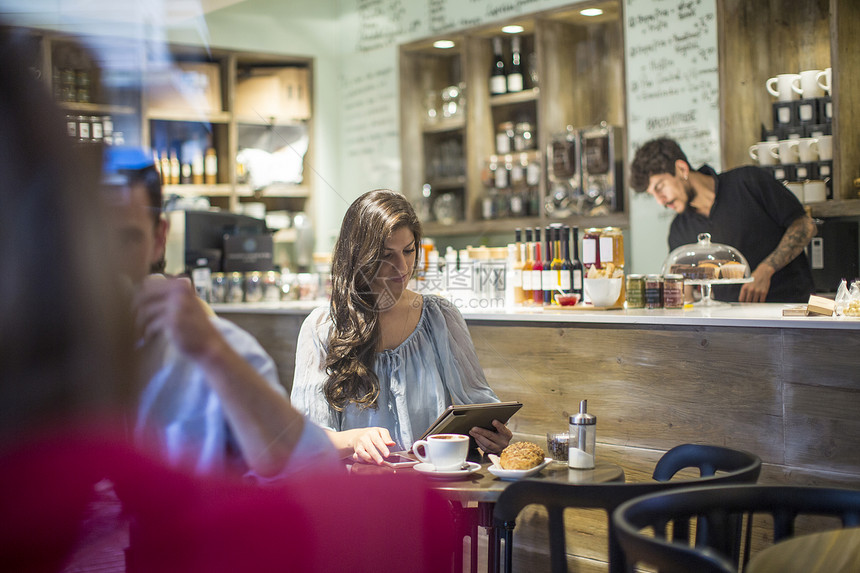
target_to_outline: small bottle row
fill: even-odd
[[[214,148],[210,147],[203,152],[199,148],[181,157],[175,148],[168,152],[164,150],[159,154],[157,150],[153,150],[153,156],[156,168],[161,178],[162,184],[169,185],[188,184],[203,185],[201,184],[212,185],[217,184],[218,165],[217,155]]]
[[[125,144],[124,132],[114,131],[113,121],[110,115],[99,116],[97,115],[91,116],[67,114],[66,118],[67,133],[73,140],[80,143],[113,145],[120,146]]]

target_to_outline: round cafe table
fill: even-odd
[[[478,527],[485,527],[489,536],[487,562],[489,571],[498,571],[495,547],[499,544],[500,533],[493,525],[493,508],[501,493],[512,482],[498,478],[487,470],[492,463],[481,463],[481,469],[473,473],[458,479],[446,479],[427,477],[428,483],[452,503],[456,520],[464,534],[471,537],[470,559],[471,563],[470,571],[475,572],[478,566]],[[566,462],[552,462],[535,475],[524,479],[541,480],[573,484],[590,484],[614,482],[623,482],[625,478],[624,470],[618,465],[599,461],[592,470],[577,470],[569,469]],[[388,467],[363,464],[352,464],[350,471],[354,473],[401,472],[419,473],[411,468],[394,470]],[[454,571],[462,571],[462,559],[454,558]]]
[[[802,571],[806,573],[852,573],[860,571],[860,528],[854,527],[798,536],[776,543],[752,557],[746,569],[747,573],[764,573],[788,571]]]

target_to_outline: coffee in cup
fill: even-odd
[[[413,445],[412,450],[416,457],[423,462],[433,465],[436,471],[449,471],[461,469],[465,464],[468,453],[469,436],[460,434],[437,434],[429,436],[426,440],[418,440]],[[423,447],[424,454],[420,453]]]

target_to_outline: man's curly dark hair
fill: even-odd
[[[675,175],[675,163],[679,158],[690,165],[685,154],[675,140],[663,137],[651,140],[642,145],[636,152],[630,168],[630,175],[629,179],[631,188],[638,193],[646,192],[651,176],[666,173]]]

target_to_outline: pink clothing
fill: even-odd
[[[97,482],[109,478],[133,522],[132,546],[129,556],[129,573],[140,571],[176,572],[295,571],[438,571],[449,568],[454,542],[450,515],[445,502],[428,487],[422,476],[407,473],[367,476],[333,473],[290,477],[281,487],[261,487],[234,480],[203,478],[178,472],[118,441],[67,433],[27,444],[3,456],[0,477],[0,558],[4,571],[58,572],[74,551],[82,519]]]

